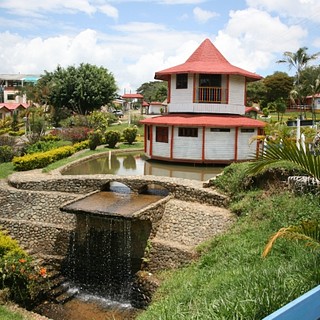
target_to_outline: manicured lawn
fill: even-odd
[[[14,312],[8,309],[4,306],[0,305],[0,319],[3,320],[25,320],[26,318],[22,316],[22,315],[17,312]]]

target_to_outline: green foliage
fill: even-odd
[[[89,147],[89,140],[86,140],[73,144],[73,148],[74,148],[76,152],[81,150],[86,149]]]
[[[13,112],[11,124],[11,129],[12,131],[17,132],[19,129],[19,121],[17,112]]]
[[[9,288],[10,290],[10,298],[16,302],[25,306],[29,304],[32,300],[36,298],[40,291],[39,280],[41,278],[46,277],[46,270],[37,266],[27,254],[18,244],[16,240],[14,240],[2,231],[0,231],[0,289]]]
[[[163,101],[167,98],[167,86],[166,82],[160,81],[153,81],[145,83],[144,83],[137,89],[137,93],[141,94],[144,96],[144,100],[150,102],[154,101],[158,101],[162,102]]]
[[[12,147],[7,145],[3,145],[5,146],[0,146],[0,163],[9,162],[13,159],[14,155],[14,151]]]
[[[62,146],[68,145],[71,144],[67,141],[63,141],[59,140],[57,141],[53,140],[50,140],[46,141],[39,141],[33,144],[28,146],[26,149],[26,153],[31,154],[39,152],[44,152],[61,147]]]
[[[271,164],[273,164],[285,161],[292,163],[304,173],[313,177],[320,180],[320,157],[312,154],[306,144],[306,152],[300,143],[299,149],[295,142],[290,140],[284,140],[280,146],[278,143],[269,142],[266,150],[259,159],[251,163],[247,172],[249,174],[255,174],[261,172],[263,169]]]
[[[137,128],[133,127],[129,127],[125,129],[124,128],[122,135],[123,133],[124,140],[130,144],[131,144],[135,141],[137,134]]]
[[[93,111],[88,117],[88,122],[89,126],[95,130],[97,130],[106,131],[106,130],[108,126],[108,115],[109,114],[98,111]]]
[[[131,124],[138,127],[143,127],[143,125],[139,122],[145,118],[145,117],[141,115],[138,115],[134,114],[131,119]]]
[[[316,197],[295,196],[289,193],[278,192],[263,196],[256,193],[247,199],[247,207],[248,213],[242,215],[228,232],[211,240],[203,250],[199,261],[185,268],[166,274],[166,279],[158,291],[153,302],[145,312],[138,316],[138,320],[157,319],[261,319],[312,288],[318,284],[320,279],[319,266],[319,256],[317,252],[311,252],[304,246],[296,242],[288,244],[286,240],[277,242],[277,248],[268,259],[260,259],[267,238],[278,228],[290,220],[295,220],[302,210],[306,216],[311,217],[320,216],[319,201]]]
[[[0,305],[0,319],[5,320],[25,320],[25,318],[20,314],[16,311],[14,312],[9,310],[8,307]]]
[[[264,84],[263,80],[259,80],[261,81],[250,82],[247,84],[246,95],[247,99],[247,103],[248,105],[252,105],[252,103],[258,103],[262,100],[265,100],[265,97],[267,89],[266,88]]]
[[[120,132],[112,130],[108,131],[107,131],[105,135],[105,141],[107,145],[111,148],[115,148],[116,144],[120,141],[121,137],[121,136]]]
[[[8,131],[8,134],[11,136],[21,136],[25,134],[25,130],[23,129],[16,131]]]
[[[11,174],[14,172],[14,167],[12,162],[7,162],[5,163],[0,163],[0,179],[2,179],[6,178]]]
[[[90,134],[89,137],[89,146],[90,150],[94,150],[101,144],[103,140],[103,136],[101,131],[100,130],[96,130]]]
[[[293,88],[293,78],[288,75],[287,73],[283,72],[275,72],[274,74],[266,77],[263,81],[266,88],[266,94],[265,99],[266,103],[272,102],[277,100],[282,99],[286,101],[288,100],[290,93]]]
[[[46,99],[47,103],[53,106],[57,115],[59,114],[58,110],[65,108],[77,113],[83,115],[99,108],[102,106],[107,104],[112,101],[117,90],[116,83],[113,75],[107,69],[93,65],[81,63],[78,67],[70,66],[65,69],[59,66],[58,66],[54,72],[46,72],[37,83],[37,87],[39,91],[47,90]]]
[[[14,165],[15,170],[22,171],[35,169],[44,167],[53,162],[71,155],[76,151],[74,147],[70,146],[65,146],[45,152],[41,152],[32,154],[28,154],[20,157],[14,157],[12,161]]]

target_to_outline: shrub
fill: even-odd
[[[40,268],[32,259],[18,244],[16,240],[14,240],[2,231],[0,231],[0,275],[1,279],[0,284],[0,289],[9,288],[10,290],[10,298],[16,302],[25,306],[30,304],[37,297],[41,290],[41,279],[47,276],[45,268]]]
[[[85,140],[74,144],[73,147],[75,150],[77,152],[81,150],[89,148],[89,140]]]
[[[9,146],[13,147],[15,144],[15,138],[10,136],[0,136],[0,146]]]
[[[105,137],[106,144],[111,148],[115,148],[116,144],[120,141],[121,135],[118,131],[113,131],[111,130],[106,132]]]
[[[26,149],[26,153],[31,154],[39,152],[45,152],[50,150],[55,149],[62,146],[61,143],[62,143],[66,144],[67,142],[54,141],[50,140],[48,141],[39,141],[33,144],[28,146]]]
[[[79,142],[82,141],[87,140],[91,131],[92,130],[87,127],[74,127],[70,128],[62,129],[63,130],[59,131],[58,135],[61,139],[70,141],[73,143]]]
[[[14,151],[12,147],[7,145],[3,145],[5,146],[0,146],[0,163],[9,162],[13,159],[14,155]]]
[[[40,140],[43,141],[57,141],[61,140],[59,136],[57,135],[57,130],[53,130],[51,133],[47,134],[44,136],[42,136]],[[55,132],[56,134],[54,134]]]
[[[25,130],[23,129],[21,129],[17,131],[8,131],[8,134],[11,136],[21,136],[25,134]]]
[[[56,161],[69,156],[76,152],[75,148],[71,146],[65,146],[45,152],[30,154],[25,155],[20,157],[14,157],[12,161],[16,170],[21,171],[30,170],[44,167]]]
[[[102,134],[100,130],[97,130],[95,131],[89,135],[89,146],[90,150],[95,150],[99,144],[100,145],[102,142],[103,138]]]
[[[130,144],[131,145],[135,140],[137,135],[137,131],[138,131],[136,127],[129,127],[125,129],[124,128],[122,135],[123,133],[124,140]]]

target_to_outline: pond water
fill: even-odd
[[[111,174],[123,176],[133,175],[150,175],[181,178],[202,181],[206,181],[220,173],[224,167],[222,166],[216,166],[208,164],[206,165],[184,164],[171,163],[146,159],[143,153],[127,153],[117,154],[107,153],[98,158],[86,160],[68,168],[61,173],[64,175],[76,175],[99,174]]]

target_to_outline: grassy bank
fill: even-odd
[[[165,280],[157,293],[151,306],[137,318],[141,320],[154,319],[164,320],[175,319],[255,319],[259,320],[318,284],[320,280],[318,252],[313,252],[300,243],[286,240],[279,240],[268,258],[262,259],[261,254],[269,237],[281,227],[289,225],[305,219],[318,218],[320,214],[319,199],[311,195],[297,196],[284,190],[277,188],[265,190],[253,189],[242,193],[239,187],[242,183],[244,165],[240,165],[228,178],[232,183],[228,188],[237,184],[238,192],[233,194],[233,199],[231,207],[236,209],[241,215],[233,227],[225,234],[214,239],[201,248],[202,256],[200,260],[186,268],[162,275]]]

